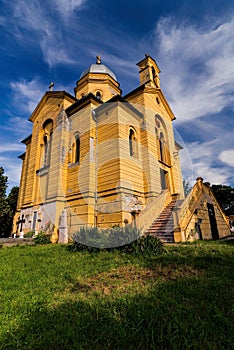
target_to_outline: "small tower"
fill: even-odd
[[[141,85],[146,83],[157,88],[160,88],[160,82],[159,73],[161,72],[156,62],[152,57],[147,54],[146,54],[144,59],[137,63],[137,64],[139,68],[140,82]]]
[[[100,101],[105,102],[111,98],[116,95],[121,95],[121,91],[119,87],[119,84],[115,75],[109,68],[102,63],[100,55],[96,56],[96,63],[89,66],[81,75],[78,81],[77,81],[75,89],[74,88],[76,98],[79,99],[88,94],[91,93],[95,95],[97,99],[102,100]]]

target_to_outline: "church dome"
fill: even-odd
[[[91,73],[108,74],[116,81],[117,81],[116,75],[107,67],[101,63],[101,59],[100,56],[97,56],[97,59],[96,64],[93,64],[88,68],[81,74],[80,79],[84,77],[86,74]]]

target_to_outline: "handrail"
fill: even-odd
[[[194,186],[193,188],[184,201],[178,213],[179,223],[179,225],[181,229],[181,231],[185,231],[187,228],[193,215],[196,208],[199,202],[199,200],[202,195],[202,184],[200,188],[199,183],[198,181]],[[185,211],[188,211],[189,215],[185,215],[188,213]],[[200,190],[200,194],[198,197],[199,192]],[[196,198],[196,200],[193,199]]]
[[[171,199],[171,195],[169,191],[170,190],[164,190],[154,201],[149,203],[144,209],[140,215],[136,218],[136,225],[142,232],[143,233],[148,229],[153,222],[161,213],[164,208],[170,203]]]

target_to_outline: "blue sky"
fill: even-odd
[[[212,183],[234,185],[234,138],[234,2],[217,0],[162,0],[129,1],[85,0],[22,0],[12,1],[0,0],[0,55],[1,59],[0,70],[0,163],[9,179],[9,188],[20,183],[21,161],[16,157],[24,151],[24,145],[19,142],[31,133],[31,125],[28,118],[51,82],[55,81],[55,90],[65,90],[73,94],[73,89],[80,75],[90,64],[95,63],[95,56],[100,53],[103,62],[116,74],[124,95],[139,85],[138,70],[136,64],[147,53],[155,58],[161,70],[161,86],[177,119],[174,123],[177,138],[184,146],[181,156],[184,177],[193,183],[198,175]]]

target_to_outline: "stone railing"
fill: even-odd
[[[202,196],[202,189],[203,185],[202,182],[197,181],[197,182],[187,197],[184,201],[178,213],[178,223],[182,232],[185,231],[190,221],[199,202],[200,197]]]
[[[171,196],[169,191],[165,190],[152,202],[147,205],[146,206],[142,212],[136,219],[136,227],[140,229],[143,234],[151,225],[156,218],[160,215],[162,211],[171,201]]]

